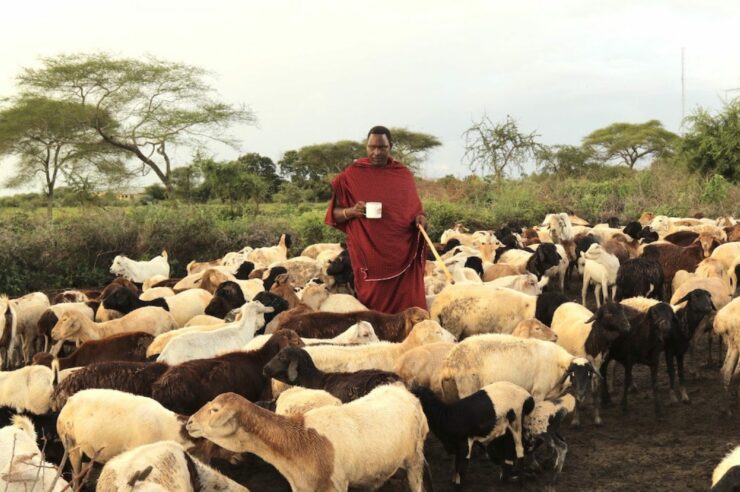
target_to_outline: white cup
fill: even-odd
[[[371,219],[378,219],[382,217],[382,202],[366,202],[365,207],[365,214],[366,218]]]

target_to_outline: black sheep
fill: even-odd
[[[620,264],[617,274],[616,283],[616,291],[615,300],[620,301],[627,298],[640,296],[644,296],[662,300],[664,288],[664,282],[663,271],[658,260],[660,255],[657,251],[647,248],[642,256],[627,260]]]
[[[206,315],[214,316],[223,319],[227,313],[242,306],[246,301],[241,288],[236,282],[230,281],[225,281],[220,284],[215,291],[213,297],[204,311]]]
[[[286,347],[277,354],[264,368],[263,373],[266,377],[276,379],[284,383],[312,389],[321,389],[326,391],[346,403],[366,395],[376,387],[397,382],[401,380],[397,374],[385,371],[372,369],[346,373],[326,373],[318,369],[308,353],[303,349],[296,347]]]

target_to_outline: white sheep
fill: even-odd
[[[54,465],[43,460],[43,455],[37,444],[37,436],[32,421],[27,417],[19,415],[12,416],[11,424],[0,429],[0,489],[4,492],[60,492],[68,488],[68,483],[60,477],[56,478],[58,472]]]
[[[740,297],[733,300],[717,312],[714,320],[713,333],[721,335],[727,346],[727,351],[723,365],[720,372],[723,384],[728,396],[733,394],[731,388],[734,380],[735,385],[740,385]],[[728,408],[728,412],[732,412],[732,408]]]
[[[435,320],[456,337],[461,338],[482,333],[511,333],[517,324],[524,319],[535,317],[537,297],[528,295],[514,290],[501,287],[492,286],[487,283],[479,285],[466,284],[460,285],[450,285],[437,295],[431,306],[431,319]]]
[[[740,445],[733,450],[733,451],[726,455],[723,459],[715,468],[712,474],[712,491],[717,492],[726,491],[728,492],[737,490],[738,480],[740,476]],[[734,469],[734,473],[730,472]]]
[[[300,256],[310,257],[311,258],[316,259],[319,254],[323,252],[330,251],[335,253],[335,255],[340,253],[342,249],[340,243],[316,243],[308,246],[301,252]]]
[[[149,357],[160,354],[164,348],[168,345],[171,340],[186,333],[199,332],[205,332],[217,330],[223,328],[239,326],[239,322],[225,323],[224,320],[218,319],[219,323],[199,324],[194,324],[190,326],[179,328],[157,335],[147,349],[146,355]]]
[[[161,275],[155,275],[148,278],[142,283],[142,292],[145,292],[150,289],[154,287],[154,285],[158,283],[163,281],[168,280],[168,277]]]
[[[10,301],[15,308],[17,319],[17,323],[15,332],[11,341],[11,354],[19,345],[22,349],[24,363],[29,363],[34,351],[34,346],[38,336],[38,322],[46,309],[50,307],[49,299],[43,292],[34,292],[18,298],[14,299]]]
[[[155,336],[179,327],[171,313],[159,307],[145,307],[133,311],[118,319],[99,323],[93,321],[76,311],[68,311],[64,313],[52,330],[52,337],[56,340],[75,340],[79,345],[89,340],[98,340],[118,333],[141,331]]]
[[[344,405],[319,407],[300,416],[287,417],[277,416],[232,393],[223,394],[207,404],[188,420],[188,430],[194,437],[204,437],[229,450],[253,452],[274,466],[287,480],[294,492],[311,492],[321,490],[347,490],[350,486],[371,489],[378,488],[400,469],[405,469],[408,483],[412,492],[423,491],[424,442],[429,430],[426,419],[418,399],[400,385],[385,385],[376,388],[367,395]],[[278,445],[289,441],[290,446]]]
[[[169,297],[176,295],[175,291],[171,288],[167,287],[154,287],[143,291],[139,298],[140,300],[145,301],[150,301],[154,299]]]
[[[321,389],[312,389],[300,387],[292,387],[280,393],[275,402],[275,413],[279,415],[289,415],[302,414],[313,409],[325,406],[338,406],[342,404],[341,400]]]
[[[222,353],[239,349],[254,337],[256,331],[265,325],[264,313],[274,312],[274,307],[266,307],[256,301],[251,301],[241,308],[242,318],[235,325],[208,331],[192,331],[178,336],[169,341],[158,356],[157,361],[175,365],[189,360],[214,357]]]
[[[302,291],[300,297],[301,301],[316,311],[333,312],[344,313],[369,310],[369,309],[354,297],[348,294],[333,294],[328,291],[325,285],[321,284],[308,284]]]
[[[152,492],[156,491],[167,492],[214,492],[218,491],[249,492],[249,490],[189,455],[178,442],[168,440],[145,444],[126,451],[113,458],[105,464],[97,480],[96,492]]]
[[[440,379],[445,401],[452,402],[470,395],[487,385],[497,381],[508,381],[524,388],[538,401],[558,395],[570,371],[574,370],[572,364],[587,367],[588,361],[582,358],[577,358],[561,347],[553,343],[531,338],[523,338],[500,334],[487,334],[470,337],[455,345],[445,359],[440,374]]]
[[[686,296],[690,292],[697,289],[703,289],[709,292],[713,303],[716,309],[720,309],[729,303],[732,299],[732,293],[728,282],[720,278],[714,277],[710,278],[693,278],[685,282],[675,291],[670,300],[670,304],[680,308],[686,305],[686,302],[680,303],[678,301]]]
[[[607,252],[600,244],[592,244],[586,252],[582,252],[581,255],[584,261],[583,266],[579,265],[579,273],[583,273],[582,300],[582,304],[586,306],[586,294],[589,284],[594,283],[594,296],[596,300],[597,308],[601,306],[600,297],[600,292],[603,296],[604,302],[608,301],[608,289],[610,285],[612,289],[611,299],[613,300],[616,294],[616,279],[619,268],[619,261],[616,256]]]
[[[413,348],[425,344],[444,341],[449,342],[455,342],[454,337],[437,323],[430,320],[426,320],[416,324],[403,342],[399,343],[392,343],[383,341],[366,345],[352,346],[338,346],[320,345],[304,347],[313,360],[317,368],[325,372],[351,372],[366,369],[377,369],[391,371],[400,355]]]
[[[288,244],[291,240],[287,234],[281,234],[279,241],[277,246],[257,248],[246,253],[244,257],[245,261],[250,261],[254,263],[256,268],[265,268],[274,263],[287,260],[288,254]]]
[[[38,415],[47,413],[50,409],[50,400],[53,389],[54,373],[49,367],[38,365],[31,365],[12,371],[0,371],[0,407],[10,407],[19,412],[26,411]]]
[[[545,275],[540,282],[534,274],[528,272],[524,274],[500,277],[485,284],[493,286],[509,288],[523,293],[528,295],[535,296],[542,293],[542,288],[549,282],[550,278]]]
[[[441,397],[442,393],[440,374],[443,363],[446,357],[456,344],[449,342],[437,342],[416,347],[404,353],[399,356],[392,371],[400,376],[408,388],[410,389],[416,386],[424,386],[430,389],[436,394]]]
[[[56,426],[59,437],[69,455],[70,463],[75,476],[80,473],[83,455],[99,463],[104,463],[123,452],[140,445],[165,440],[174,440],[188,449],[195,446],[194,442],[183,432],[186,418],[167,409],[153,399],[120,391],[108,389],[85,389],[69,397],[59,413]]]
[[[114,274],[128,279],[133,282],[142,283],[149,278],[159,274],[169,278],[170,270],[167,253],[164,249],[161,254],[148,261],[135,261],[128,258],[124,255],[119,255],[115,257],[109,271]]]
[[[323,268],[323,264],[313,258],[301,256],[275,262],[268,265],[268,268],[273,268],[279,266],[285,267],[292,282],[297,285],[303,285],[313,278],[321,276]]]
[[[348,327],[344,332],[330,339],[308,338],[302,338],[305,345],[326,344],[332,344],[336,345],[343,344],[364,344],[380,342],[371,324],[366,321],[360,321]],[[244,351],[252,351],[261,348],[270,338],[273,334],[262,334],[255,337],[246,344],[242,349]]]
[[[740,242],[737,241],[728,243],[722,244],[713,250],[710,257],[720,261],[725,267],[731,279],[731,284],[734,289],[738,286],[734,267],[740,263]]]

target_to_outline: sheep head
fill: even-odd
[[[109,271],[113,274],[119,276],[125,276],[126,270],[124,264],[126,259],[127,259],[125,255],[117,255],[114,259]]]
[[[241,451],[233,447],[229,447],[229,441],[225,440],[236,433],[240,425],[239,418],[240,408],[247,401],[235,393],[225,393],[220,395],[213,400],[206,404],[188,419],[186,426],[188,433],[195,438],[203,437],[231,451]]]
[[[423,309],[416,307],[407,308],[403,313],[405,324],[404,336],[408,336],[414,327],[414,326],[423,321],[431,319],[430,318],[429,312]]]
[[[445,329],[435,321],[428,319],[416,324],[403,342],[411,347],[423,345],[438,342],[456,342],[455,336]]]
[[[367,343],[380,341],[377,336],[371,323],[364,321],[360,321],[353,325],[348,329],[354,330],[352,338],[355,342],[353,343]]]
[[[557,334],[549,327],[538,320],[533,318],[520,321],[514,329],[511,335],[526,338],[532,338],[547,341],[556,342],[558,338]]]
[[[83,324],[81,318],[82,314],[70,311],[63,314],[51,331],[51,335],[54,340],[60,340],[69,338],[81,331]]]

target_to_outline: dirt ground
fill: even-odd
[[[569,448],[563,471],[558,481],[551,486],[542,479],[503,484],[498,480],[499,470],[481,453],[475,454],[468,470],[465,491],[482,491],[596,490],[601,491],[631,490],[662,490],[667,491],[708,490],[713,469],[725,454],[740,443],[740,415],[729,419],[722,416],[720,412],[726,402],[719,379],[718,367],[702,367],[706,360],[706,336],[698,339],[694,365],[687,359],[687,370],[697,366],[697,374],[688,376],[687,387],[692,403],[668,405],[668,380],[663,359],[659,374],[660,393],[665,405],[665,416],[657,421],[649,389],[649,369],[644,366],[636,366],[632,373],[639,392],[629,396],[629,413],[623,415],[620,405],[623,371],[619,365],[616,388],[611,397],[615,404],[602,410],[603,427],[594,426],[590,407],[582,416],[580,429],[571,428],[568,419],[561,430]],[[247,455],[246,461],[236,466],[220,463],[214,463],[220,470],[252,491],[289,492],[288,484],[274,468],[253,455]],[[426,456],[431,468],[435,491],[451,491],[452,457],[447,455],[438,440],[430,433],[426,446]],[[383,491],[404,490],[400,477],[393,479],[383,487]],[[576,298],[575,285],[568,289],[568,295]]]

